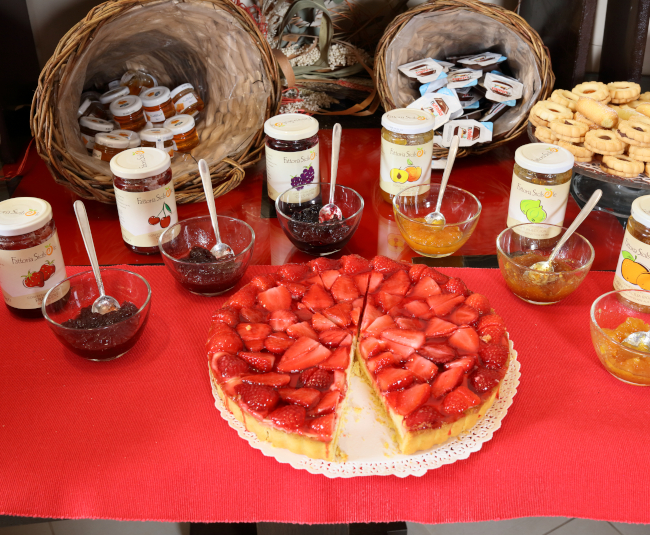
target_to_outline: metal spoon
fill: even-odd
[[[428,214],[424,217],[425,223],[442,227],[446,224],[446,219],[440,210],[443,197],[458,150],[460,140],[459,136],[454,135],[452,139],[448,154],[447,161],[441,182],[435,211]]]
[[[319,222],[322,223],[336,219],[341,221],[343,218],[343,214],[339,207],[334,204],[335,187],[337,175],[342,128],[340,124],[336,123],[333,129],[332,140],[332,155],[331,166],[330,189],[329,203],[323,206],[322,207],[319,212]]]
[[[217,259],[223,258],[228,255],[235,255],[231,247],[221,241],[215,204],[213,188],[208,166],[204,159],[199,160],[199,170],[206,199],[214,232],[216,237],[216,243],[210,250],[211,254]]]
[[[529,269],[546,272],[554,272],[552,261],[566,242],[577,229],[584,220],[594,208],[602,196],[602,191],[598,188],[592,195],[581,211],[569,227],[566,232],[558,242],[547,260],[538,262],[532,265]]]
[[[119,302],[113,297],[106,295],[95,250],[86,210],[82,201],[76,200],[73,205],[79,226],[97,284],[100,296],[93,302],[91,309],[93,313],[105,314],[112,311],[119,310],[120,308]]]
[[[644,331],[638,331],[640,332],[635,332],[627,336],[622,342],[622,344],[630,346],[638,350],[644,351],[648,351],[648,349],[640,349],[640,345],[650,349],[650,332]]]

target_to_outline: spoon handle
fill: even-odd
[[[329,204],[333,204],[334,202],[335,187],[336,183],[338,167],[342,128],[340,124],[337,122],[333,128],[332,141],[332,155],[331,162],[330,191]]]
[[[554,258],[562,247],[593,209],[601,198],[602,194],[602,190],[598,189],[592,195],[581,211],[559,241],[555,247],[547,261],[550,263]]]
[[[447,162],[444,171],[440,186],[435,212],[440,213],[440,210],[443,197],[453,166],[458,150],[460,139],[458,135],[454,135],[448,152]]]
[[[216,239],[216,244],[221,243],[214,196],[214,192],[212,188],[212,183],[208,167],[206,161],[202,159],[199,162],[199,169],[205,196],[211,219],[212,224]]]
[[[93,240],[88,218],[85,206],[81,200],[76,200],[73,205],[78,223],[87,252],[97,284],[100,296],[105,296],[105,292]]]

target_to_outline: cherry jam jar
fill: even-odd
[[[125,150],[112,158],[110,163],[122,235],[126,247],[139,254],[155,254],[159,252],[158,239],[164,230],[178,221],[170,157],[167,152],[153,147],[138,147],[139,148]]]
[[[278,115],[265,121],[264,130],[267,136],[265,149],[268,197],[274,202],[282,193],[291,188],[302,186],[300,192],[303,202],[308,196],[315,197],[319,191],[316,185],[320,182],[319,161],[319,140],[318,135],[319,125],[317,120],[310,116],[298,113]]]
[[[7,308],[15,315],[26,318],[42,318],[41,303],[48,290],[63,281],[67,276],[55,223],[52,217],[52,209],[49,203],[41,199],[28,197],[10,199],[0,202],[0,284]],[[66,295],[68,286],[62,285],[53,301],[59,300]]]

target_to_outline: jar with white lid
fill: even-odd
[[[53,219],[51,206],[47,201],[32,197],[17,197],[0,202],[0,284],[6,305],[11,312],[18,316],[32,318],[41,317],[41,303],[47,291],[67,277],[56,226]],[[53,300],[58,300],[68,292],[63,286]]]
[[[128,140],[129,142],[128,148],[133,148],[141,146],[141,140],[138,132],[127,130],[117,129],[110,132],[111,134],[119,136]]]
[[[131,95],[138,95],[145,89],[154,87],[158,85],[156,78],[152,75],[139,70],[129,69],[123,75],[120,80],[120,85],[129,89]]]
[[[431,166],[433,146],[433,130],[435,119],[433,115],[426,111],[407,108],[388,111],[382,117],[381,149],[380,170],[380,194],[385,201],[392,203],[392,198],[407,188],[417,185],[429,185],[431,178]]]
[[[191,83],[186,83],[178,86],[171,91],[171,97],[177,114],[186,114],[191,115],[196,119],[198,116],[199,112],[203,110],[204,104],[200,96]]]
[[[531,143],[520,147],[516,150],[506,226],[511,227],[524,223],[542,223],[563,227],[575,156],[565,149],[548,143]],[[519,228],[517,232],[530,238],[541,239],[551,238],[559,234],[560,230],[545,225],[535,226],[530,225],[524,229]]]
[[[147,122],[144,113],[142,101],[138,96],[128,95],[112,102],[110,106],[110,110],[114,119],[122,129],[136,131],[142,130],[145,126]]]
[[[77,116],[79,118],[86,116],[87,117],[95,117],[101,119],[107,119],[107,114],[103,107],[99,101],[94,101],[90,99],[85,99],[78,109]]]
[[[100,133],[95,136],[95,142],[92,156],[97,159],[108,162],[116,155],[129,148],[129,140],[112,132],[110,133]]]
[[[114,125],[112,122],[94,117],[82,117],[79,119],[81,138],[86,149],[87,149],[91,155],[94,147],[95,136],[99,133],[106,133],[110,132],[114,129]]]
[[[176,113],[170,94],[170,90],[166,87],[158,86],[143,91],[140,95],[147,120],[154,125],[162,125],[166,119],[173,117]]]
[[[95,91],[89,90],[91,91],[86,91],[81,94],[80,99],[80,104],[84,102],[87,98],[88,99],[92,101],[99,102],[100,100],[101,94]]]
[[[177,152],[189,152],[199,145],[199,137],[196,128],[194,119],[191,115],[181,114],[166,120],[163,127],[169,129],[173,132],[173,138]]]
[[[274,201],[285,191],[293,187],[320,183],[319,156],[319,122],[314,118],[305,114],[295,113],[277,115],[267,120],[264,125],[264,131],[267,136],[265,147],[267,182],[267,189],[269,198]],[[308,199],[311,188],[315,197],[319,192],[319,187],[310,185],[302,194],[303,199]]]
[[[154,147],[166,151],[173,160],[175,147],[173,139],[173,134],[170,129],[162,127],[163,128],[150,128],[140,131],[141,146],[146,147]]]
[[[178,221],[170,158],[167,152],[156,148],[145,147],[126,150],[113,157],[110,163],[118,212],[123,240],[128,249],[140,254],[158,254],[158,238],[165,229]]]
[[[110,107],[111,103],[120,98],[129,95],[129,89],[125,87],[118,86],[102,94],[99,99],[101,103],[107,111],[110,111]]]

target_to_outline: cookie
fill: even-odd
[[[628,156],[624,155],[611,156],[605,155],[602,160],[601,169],[605,172],[619,176],[631,178],[636,176],[644,171],[644,165],[642,162],[634,160]]]
[[[650,91],[644,93],[639,96],[639,100],[644,101],[650,101]]]
[[[637,106],[636,111],[646,116],[646,117],[650,117],[650,102],[648,102]]]
[[[557,137],[552,130],[546,127],[539,126],[535,128],[534,134],[537,139],[542,142],[552,144],[557,144]]]
[[[622,108],[628,107],[632,109],[636,109],[639,106],[645,103],[647,103],[647,101],[643,101],[639,99],[638,99],[631,101],[621,106]]]
[[[579,98],[578,96],[570,91],[560,89],[553,91],[553,92],[550,98],[551,101],[555,102],[564,106],[575,112],[576,105]]]
[[[532,124],[537,127],[548,127],[548,121],[545,121],[541,119],[535,115],[531,112],[529,116],[529,119]]]
[[[616,136],[624,142],[633,145],[650,145],[650,125],[638,122],[636,123],[631,123],[627,121],[622,121],[618,126],[615,132]]]
[[[598,101],[609,101],[611,98],[609,90],[607,86],[600,82],[584,82],[586,83],[579,84],[572,89],[572,92],[579,97],[589,98]]]
[[[531,110],[531,114],[537,115],[536,117],[548,122],[561,118],[571,119],[573,116],[573,112],[567,107],[552,101],[544,100],[546,101],[541,101],[535,104]]]
[[[642,123],[650,125],[650,117],[648,117],[639,113],[633,113],[635,114],[631,114],[627,120],[631,123]]]
[[[575,138],[583,137],[589,129],[588,126],[573,119],[557,119],[549,123],[549,128],[559,136]]]
[[[638,115],[643,116],[631,108],[626,104],[620,106],[614,105],[609,104],[608,107],[614,110],[618,114],[619,120],[627,120],[633,115]]]
[[[650,162],[650,147],[645,147],[630,145],[628,148],[628,154],[632,159],[643,162]]]
[[[578,112],[577,111],[574,115],[574,120],[580,123],[584,124],[588,126],[590,130],[593,129],[599,129],[600,127],[585,117],[585,116]]]
[[[612,103],[620,103],[629,102],[637,99],[640,94],[640,85],[633,82],[612,82],[607,85],[611,98]]]
[[[590,98],[580,98],[577,105],[576,110],[588,119],[603,128],[612,128],[616,126],[618,122],[618,115],[615,110],[612,109],[605,105]]]
[[[574,155],[575,161],[580,162],[590,162],[593,157],[593,152],[589,150],[582,144],[575,144],[567,142],[563,140],[559,140],[557,144],[561,147],[565,148]]]
[[[591,130],[585,134],[585,147],[593,152],[605,155],[612,155],[623,154],[626,144],[615,136],[611,131],[601,129],[597,130]]]

